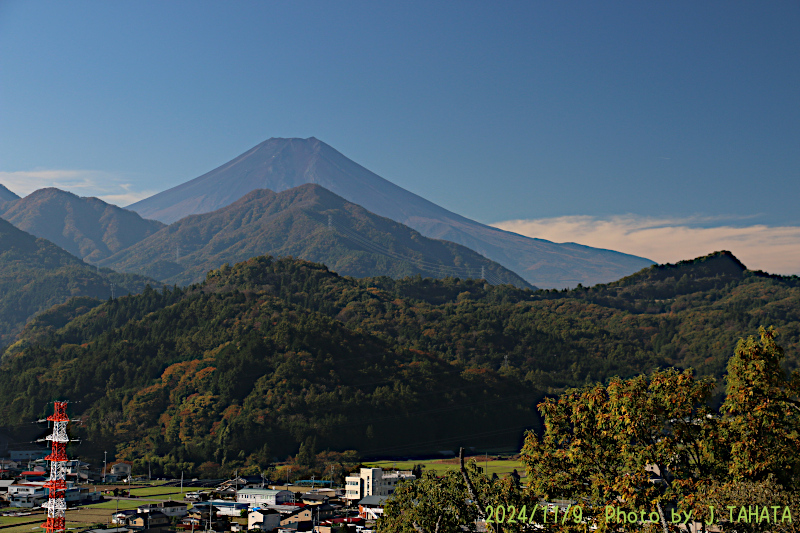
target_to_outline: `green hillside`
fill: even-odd
[[[148,288],[143,294],[109,301],[74,319],[47,340],[31,344],[6,360],[0,371],[0,422],[13,426],[38,415],[54,397],[80,398],[79,413],[86,420],[80,431],[87,440],[80,453],[95,453],[116,446],[121,457],[137,458],[147,453],[170,454],[179,461],[222,463],[242,456],[254,461],[295,452],[308,437],[316,438],[319,448],[357,448],[366,454],[401,454],[455,446],[464,438],[485,444],[518,443],[523,428],[536,425],[530,406],[541,395],[516,379],[488,369],[471,369],[389,338],[342,323],[334,317],[348,303],[356,301],[378,305],[386,296],[356,281],[340,277],[321,266],[300,261],[258,258],[210,273],[206,283],[186,289],[156,291]]]
[[[520,287],[532,287],[514,273],[468,248],[451,242],[426,238],[404,225],[376,215],[343,199],[318,185],[306,184],[277,194],[265,189],[252,191],[234,203],[214,212],[185,217],[100,263],[117,271],[134,272],[159,279],[168,284],[182,285],[202,281],[208,271],[227,263],[233,264],[260,255],[291,256],[322,263],[342,275],[361,277],[384,275],[397,278],[420,274],[426,277],[484,277],[492,283],[510,283]]]
[[[0,347],[9,344],[33,315],[77,296],[105,299],[110,298],[113,284],[116,295],[140,292],[148,282],[157,282],[137,275],[119,274],[108,269],[98,269],[90,266],[45,239],[39,239],[16,228],[4,220],[0,220]]]
[[[209,461],[215,464],[259,464],[269,457],[296,453],[301,443],[316,438],[317,449],[357,449],[367,456],[399,456],[463,446],[518,448],[524,429],[537,426],[533,408],[542,396],[616,375],[626,377],[669,366],[694,367],[702,374],[720,377],[738,339],[764,325],[776,325],[790,368],[800,363],[800,279],[748,271],[728,252],[676,264],[655,266],[612,284],[566,291],[532,291],[468,280],[381,277],[357,280],[336,275],[323,266],[297,260],[262,257],[209,273],[204,283],[183,289],[144,292],[79,311],[74,305],[41,316],[53,329],[32,343],[25,332],[18,351],[8,355],[0,370],[0,424],[12,427],[40,415],[53,398],[81,399],[75,409],[85,422],[75,430],[85,438],[80,454],[98,456],[102,450],[117,448],[117,457],[135,459],[150,455],[167,456],[189,470]]]

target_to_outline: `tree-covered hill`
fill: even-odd
[[[722,252],[691,261],[654,267],[613,284],[563,291],[533,291],[487,284],[476,280],[405,278],[344,278],[319,265],[291,259],[256,258],[209,273],[205,282],[185,289],[151,291],[93,306],[79,302],[42,315],[50,331],[33,339],[28,330],[0,369],[0,424],[13,425],[38,416],[52,398],[82,399],[77,412],[85,418],[86,450],[118,444],[119,457],[136,458],[148,454],[171,454],[175,461],[220,463],[243,451],[241,462],[262,460],[265,454],[295,453],[301,443],[316,436],[318,447],[355,448],[368,454],[401,455],[415,451],[433,451],[459,445],[518,447],[523,428],[535,425],[533,406],[542,395],[616,376],[627,377],[670,366],[695,368],[701,375],[721,376],[739,338],[766,324],[776,326],[790,369],[800,363],[800,279],[747,271],[730,253]]]
[[[246,456],[252,462],[297,452],[299,444],[312,437],[319,447],[356,448],[367,454],[400,454],[451,448],[463,439],[485,446],[517,444],[523,429],[536,423],[531,407],[541,394],[514,378],[489,369],[469,368],[396,340],[342,322],[335,317],[346,304],[356,300],[381,306],[384,295],[357,281],[338,276],[320,265],[288,259],[276,261],[263,257],[210,273],[206,282],[186,289],[145,290],[141,295],[118,298],[93,307],[45,339],[40,337],[7,356],[0,372],[0,423],[13,426],[36,417],[53,397],[81,399],[77,409],[84,421],[82,453],[97,452],[117,445],[120,457],[136,458],[148,453],[173,456],[178,461],[221,463]],[[54,324],[71,311],[62,309],[42,318]]]
[[[54,188],[45,188],[34,192],[24,198],[3,204],[0,208],[0,216],[19,229],[48,240],[72,254],[93,264],[153,234],[165,225],[159,221],[142,219],[136,212],[123,209],[93,197],[80,197],[72,193]]]
[[[209,213],[186,217],[100,263],[117,271],[134,272],[159,279],[169,284],[183,285],[201,281],[207,272],[227,262],[231,264],[264,254],[296,257],[325,264],[338,273],[357,277],[378,276],[404,277],[419,274],[428,277],[484,277],[493,283],[510,283],[520,287],[532,288],[529,284],[514,273],[468,248],[451,242],[427,238],[400,223],[376,215],[316,185],[306,184],[277,194],[265,189],[252,191],[230,205]]]
[[[108,269],[98,269],[88,265],[45,239],[39,239],[16,228],[4,220],[0,220],[0,347],[9,344],[33,315],[77,296],[106,299],[112,294],[112,284],[117,295],[140,292],[148,282],[157,282],[137,275],[119,274]]]

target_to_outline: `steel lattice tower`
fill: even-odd
[[[61,532],[65,531],[65,514],[66,508],[65,493],[67,488],[66,481],[66,464],[67,459],[66,448],[69,439],[67,435],[67,427],[69,420],[66,414],[67,402],[55,401],[54,414],[46,419],[53,422],[53,433],[45,438],[51,442],[52,452],[45,459],[50,461],[50,479],[44,486],[49,489],[48,501],[43,505],[48,511],[47,521],[41,527],[48,533]]]

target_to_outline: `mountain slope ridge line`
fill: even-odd
[[[461,244],[506,267],[536,287],[555,288],[573,287],[580,283],[587,286],[614,281],[653,264],[650,260],[614,251],[595,248],[572,243],[556,243],[524,236],[485,225],[452,212],[392,183],[351,160],[323,142],[313,137],[306,139],[269,139],[206,174],[128,206],[146,218],[154,218],[170,224],[192,214],[206,213],[231,204],[255,189],[267,188],[279,193],[306,183],[318,184],[341,197],[374,213],[411,227],[426,237],[445,240]]]

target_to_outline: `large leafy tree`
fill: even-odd
[[[739,341],[734,355],[728,363],[726,398],[721,409],[724,420],[725,438],[729,442],[728,459],[729,473],[733,481],[760,481],[771,475],[785,488],[799,488],[800,475],[800,404],[797,397],[800,392],[800,375],[796,372],[790,375],[781,366],[784,356],[783,350],[775,341],[776,332],[772,329],[760,328],[758,339],[752,336]]]
[[[713,385],[711,380],[697,380],[690,371],[680,372],[670,369],[654,373],[651,377],[641,376],[627,380],[613,379],[609,384],[568,391],[557,399],[548,399],[539,406],[545,420],[543,435],[529,433],[522,451],[527,467],[530,493],[549,501],[561,499],[571,500],[583,507],[583,517],[602,529],[609,527],[604,518],[606,506],[612,506],[626,513],[648,510],[665,530],[670,519],[665,510],[667,505],[690,497],[713,469],[713,462],[707,442],[709,434],[714,428],[707,404]],[[568,525],[563,526],[583,529],[583,524]],[[627,524],[629,530],[640,524]]]
[[[715,455],[719,463],[719,475],[706,488],[701,498],[707,506],[712,505],[719,509],[763,509],[777,505],[781,522],[765,524],[739,521],[736,525],[737,531],[798,531],[800,512],[800,457],[797,452],[800,447],[800,408],[797,403],[800,389],[800,374],[786,372],[782,366],[785,351],[775,342],[776,330],[760,328],[758,337],[751,336],[740,340],[727,367],[725,400],[720,409],[720,432],[715,443]],[[783,512],[788,507],[794,521],[783,521]]]

